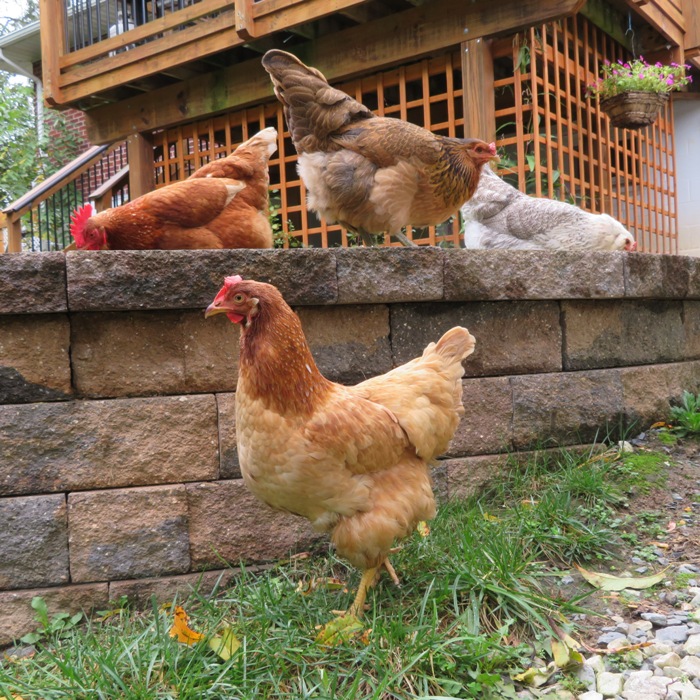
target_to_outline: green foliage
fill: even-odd
[[[675,406],[671,407],[671,420],[678,425],[674,426],[674,431],[681,436],[694,435],[700,435],[700,394],[696,395],[688,391],[684,391],[682,397],[680,406]]]
[[[21,641],[28,644],[34,644],[44,638],[49,637],[62,638],[69,632],[74,629],[83,618],[83,613],[76,613],[72,615],[68,613],[62,612],[57,613],[50,617],[45,600],[39,596],[34,596],[31,602],[31,606],[35,612],[35,618],[39,625],[35,632],[28,633],[21,638]]]
[[[293,222],[288,219],[287,224],[288,232],[284,230],[281,213],[281,198],[278,190],[273,190],[270,194],[269,221],[273,232],[273,248],[290,248],[303,247],[302,239],[292,235],[295,229]]]
[[[664,93],[678,90],[692,81],[691,76],[686,76],[686,70],[692,66],[673,63],[665,66],[659,62],[653,65],[649,64],[640,55],[639,59],[626,62],[620,60],[616,63],[605,62],[601,70],[601,77],[587,88],[587,96],[604,98],[630,91],[638,91],[658,93]]]

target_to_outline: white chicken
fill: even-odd
[[[460,209],[464,222],[464,243],[466,248],[598,250],[609,251],[621,250],[636,251],[637,244],[632,234],[617,220],[606,214],[592,214],[566,202],[529,196],[507,183],[485,166],[475,193]]]

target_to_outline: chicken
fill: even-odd
[[[385,374],[351,387],[336,384],[323,377],[313,360],[299,320],[274,286],[234,276],[225,278],[225,283],[205,312],[207,317],[224,312],[232,322],[241,324],[239,375],[236,396],[236,427],[241,471],[248,488],[261,500],[276,508],[308,518],[316,530],[329,532],[338,553],[364,572],[350,614],[361,616],[367,591],[382,565],[395,577],[387,557],[395,539],[407,536],[420,521],[431,519],[436,511],[428,466],[446,449],[462,414],[462,360],[474,351],[475,340],[465,328],[455,327],[425,349],[422,356]]]
[[[462,206],[461,211],[464,222],[464,242],[466,248],[562,249],[573,250],[636,250],[637,244],[632,234],[618,221],[606,214],[593,214],[565,202],[528,196],[504,181],[487,166],[483,170],[478,186],[471,199]]]
[[[255,246],[250,245],[245,247],[272,247],[272,230],[269,218],[269,159],[277,149],[277,131],[273,126],[260,131],[237,147],[234,152],[227,157],[211,161],[194,172],[188,179],[209,178],[213,177],[238,180],[246,185],[245,189],[235,198],[228,208],[227,217],[231,222],[232,230],[248,230],[248,236],[266,244]],[[223,247],[243,247],[231,245]]]
[[[71,232],[79,249],[146,249],[273,248],[272,230],[269,220],[269,183],[268,160],[277,148],[277,131],[271,127],[262,130],[241,145],[229,156],[206,164],[192,174],[188,180],[163,187],[121,206],[93,215],[90,205],[79,208],[72,217]]]
[[[457,139],[436,135],[425,129],[399,119],[378,117],[366,107],[341,91],[331,87],[319,71],[306,66],[293,55],[279,50],[270,50],[263,56],[262,64],[271,77],[276,95],[283,105],[287,124],[298,155],[298,172],[307,190],[307,204],[310,210],[361,235],[366,244],[372,241],[369,234],[387,232],[406,245],[412,245],[401,229],[406,225],[423,226],[439,224],[457,212],[462,203],[470,198],[477,185],[481,167],[496,156],[495,145],[476,139]]]

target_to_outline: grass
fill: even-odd
[[[169,638],[173,610],[155,606],[145,612],[121,608],[103,619],[95,617],[75,626],[60,625],[53,629],[47,618],[34,657],[20,661],[0,660],[0,697],[19,695],[25,700],[166,700],[300,698],[343,699],[476,698],[516,697],[509,675],[531,667],[534,657],[544,655],[553,624],[570,629],[565,617],[580,610],[581,600],[565,600],[559,587],[560,565],[608,557],[622,529],[616,509],[624,502],[625,485],[649,467],[627,459],[622,463],[564,452],[512,467],[481,497],[442,505],[426,539],[414,535],[392,559],[405,585],[396,589],[386,577],[369,596],[364,635],[330,649],[316,643],[316,627],[330,621],[331,610],[347,608],[360,575],[332,556],[284,562],[262,574],[242,573],[226,591],[209,599],[194,592],[184,604],[194,629],[209,635],[223,624],[231,624],[242,646],[232,658],[223,662],[204,642],[189,647]],[[346,580],[348,590],[333,591],[321,585],[305,595],[297,591],[298,582],[331,577]]]

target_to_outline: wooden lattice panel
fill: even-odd
[[[595,100],[585,98],[585,87],[596,79],[603,61],[630,58],[626,50],[581,15],[534,28],[510,40],[498,42],[494,51],[496,62],[496,113],[498,133],[497,145],[506,153],[501,173],[528,194],[572,201],[588,211],[608,213],[620,220],[636,237],[642,251],[663,253],[677,253],[676,194],[672,102],[666,107],[654,125],[638,131],[614,128]]]
[[[274,126],[282,136],[278,151],[270,160],[270,184],[273,202],[278,208],[285,232],[306,246],[348,246],[348,233],[342,228],[319,219],[306,209],[305,189],[296,171],[297,154],[286,129],[281,107],[278,102],[268,104],[227,114],[194,124],[171,129],[156,134],[156,181],[158,186],[183,179],[211,159],[227,156],[239,144],[264,127]],[[464,121],[463,116],[461,61],[459,51],[338,85],[338,87],[362,102],[379,115],[401,118],[447,136],[463,136]],[[406,231],[409,238],[422,245],[459,246],[459,223],[456,219],[440,226]]]

